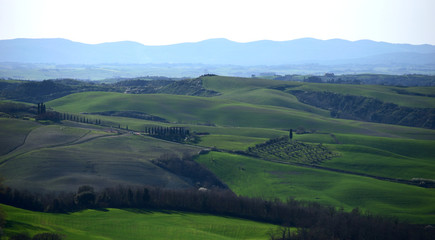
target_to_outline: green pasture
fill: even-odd
[[[100,134],[98,131],[79,128],[68,127],[60,125],[50,125],[37,128],[31,132],[25,144],[16,150],[6,155],[0,157],[0,174],[5,180],[6,185],[18,188],[28,188],[30,183],[33,190],[75,191],[79,186],[87,184],[100,188],[121,184],[128,185],[152,185],[173,188],[186,188],[192,184],[171,173],[154,165],[150,161],[161,157],[191,155],[196,154],[200,151],[200,147],[178,144],[152,138],[127,134],[117,135],[104,133]]]
[[[400,106],[412,107],[431,108],[435,107],[435,98],[423,96],[410,95],[406,94],[399,94],[394,90],[406,90],[410,92],[414,92],[418,93],[422,91],[421,88],[402,88],[390,86],[372,85],[358,85],[338,84],[316,83],[305,83],[299,87],[289,89],[292,90],[317,91],[324,91],[333,92],[346,95],[364,96],[378,99],[384,102],[394,103]],[[435,92],[435,87],[428,87],[428,89],[423,91],[429,91]]]
[[[27,121],[14,119],[4,118],[0,118],[0,156],[6,154],[11,151],[23,144],[28,134],[34,129],[40,126],[38,123],[31,121]]]
[[[305,134],[303,135],[295,135],[295,139],[306,142],[326,144],[330,149],[340,153],[340,157],[335,157],[322,163],[321,165],[327,167],[384,177],[404,179],[410,180],[413,178],[420,178],[435,179],[435,140],[419,140],[403,138],[396,138],[368,136],[353,134],[334,134],[335,138],[329,134]]]
[[[372,85],[329,84],[325,83],[310,83],[286,81],[268,80],[264,79],[242,78],[216,76],[203,78],[203,84],[205,88],[220,92],[228,98],[234,97],[234,99],[238,99],[244,101],[250,99],[253,101],[258,101],[248,97],[250,97],[250,92],[255,90],[280,86],[285,86],[289,90],[320,91],[326,91],[344,94],[376,98],[382,101],[394,103],[401,106],[416,107],[435,107],[435,98],[423,96],[413,95],[413,93],[422,94],[433,94],[435,91],[435,87],[413,87],[405,88],[392,86]],[[261,94],[261,91],[257,91],[259,99],[264,102],[265,98],[269,100],[266,95]],[[397,94],[399,90],[404,90],[411,94]],[[237,96],[238,94],[242,94],[242,96]],[[276,98],[278,96],[272,96]],[[275,104],[267,104],[271,105]]]
[[[16,208],[5,205],[1,205],[7,216],[7,226],[4,230],[7,235],[11,236],[18,233],[26,233],[31,236],[38,233],[49,232],[53,232],[65,236],[65,240],[99,240],[104,239],[108,240],[129,239],[133,240],[138,239],[184,239],[188,240],[219,239],[225,240],[236,239],[268,239],[267,232],[277,227],[273,225],[241,219],[183,212],[165,211],[153,211],[129,209],[88,210],[67,214],[56,214],[35,212]]]
[[[47,106],[53,107],[56,111],[73,113],[109,111],[109,110],[120,111],[130,110],[131,111],[139,111],[165,118],[174,123],[191,124],[213,124],[224,127],[239,127],[283,129],[296,128],[301,126],[310,129],[314,129],[318,131],[344,133],[358,133],[376,135],[384,134],[381,128],[374,130],[359,124],[361,122],[339,119],[334,119],[303,111],[281,107],[249,104],[214,98],[183,96],[178,96],[161,94],[134,95],[115,93],[91,92],[73,94],[47,103]]]
[[[276,198],[286,199],[293,198],[301,200],[314,201],[338,207],[342,207],[347,210],[357,207],[379,215],[394,217],[414,223],[435,223],[435,189],[427,189],[414,186],[383,181],[365,177],[322,170],[275,163],[253,158],[225,153],[211,152],[196,159],[212,171],[236,193],[240,195],[255,197]]]
[[[413,178],[435,179],[435,165],[433,161],[419,158],[411,158],[395,154],[387,151],[374,148],[356,145],[341,145],[335,146],[335,150],[339,152],[340,156],[331,159],[322,163],[321,166],[337,169],[339,169],[368,174],[377,176],[410,180]]]

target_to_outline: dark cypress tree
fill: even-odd
[[[41,114],[45,114],[46,112],[46,108],[45,104],[41,103]]]
[[[290,129],[289,134],[289,138],[292,139],[293,137],[293,131],[294,130]]]

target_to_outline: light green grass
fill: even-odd
[[[99,240],[104,239],[109,240],[128,239],[132,240],[139,239],[187,239],[191,240],[214,239],[228,240],[233,239],[268,239],[267,232],[271,229],[276,229],[274,225],[233,218],[182,212],[162,212],[133,210],[109,209],[106,211],[88,210],[69,214],[59,214],[43,213],[24,210],[4,205],[0,205],[7,214],[8,226],[5,230],[5,234],[12,235],[18,232],[26,232],[30,235],[45,232],[54,232],[65,236],[65,240]]]
[[[381,127],[375,130],[360,124],[361,122],[339,119],[333,119],[298,110],[281,107],[248,104],[215,98],[206,98],[187,96],[177,96],[161,94],[137,95],[132,95],[116,93],[88,92],[84,93],[73,94],[47,103],[47,106],[52,106],[56,111],[77,113],[84,112],[93,112],[115,110],[113,111],[130,110],[145,112],[165,118],[172,122],[187,124],[208,123],[213,123],[218,126],[285,129],[294,128],[302,126],[308,129],[314,129],[325,132],[352,133],[359,133],[373,135],[385,135]]]
[[[326,145],[335,151],[340,153],[340,156],[331,159],[322,163],[322,166],[378,176],[403,179],[422,178],[435,179],[435,141],[431,140],[420,140],[400,138],[395,138],[368,136],[352,134],[334,134],[340,144],[336,144],[335,140],[330,134],[305,134],[303,135],[295,135],[295,139],[307,142],[328,144]]]
[[[301,200],[314,201],[347,209],[358,207],[376,214],[387,216],[392,216],[415,223],[435,223],[435,189],[427,189],[409,185],[395,183],[364,177],[321,170],[274,163],[248,157],[215,152],[211,152],[206,155],[201,155],[197,160],[211,170],[235,192],[240,195],[255,197],[279,198],[286,199],[291,197]]]
[[[339,142],[343,144],[361,145],[380,149],[388,151],[397,154],[409,157],[427,159],[431,159],[435,161],[435,141],[431,140],[424,140],[404,139],[392,138],[380,137],[368,136],[349,134],[335,134]]]
[[[434,161],[417,158],[412,158],[392,153],[387,151],[374,148],[356,145],[335,145],[335,150],[340,152],[340,156],[331,159],[322,163],[321,166],[367,174],[384,177],[395,178],[410,180],[413,178],[418,178],[435,179],[435,166]]]

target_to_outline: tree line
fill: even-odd
[[[200,191],[196,189],[165,189],[147,186],[141,187],[126,187],[120,186],[96,191],[90,186],[81,186],[76,193],[47,194],[43,195],[2,187],[0,193],[0,202],[6,204],[30,210],[52,212],[71,212],[89,208],[137,208],[146,209],[184,211],[235,217],[271,223],[283,226],[279,229],[270,233],[270,239],[382,239],[387,240],[392,239],[396,240],[407,239],[434,239],[435,233],[432,228],[426,228],[416,225],[408,224],[362,212],[356,208],[350,212],[328,206],[323,206],[317,203],[300,201],[292,199],[288,200],[253,198],[238,196],[228,190],[204,190]],[[289,227],[294,227],[298,229],[290,234]]]
[[[357,120],[371,122],[390,124],[435,129],[435,108],[422,108],[398,106],[397,104],[391,103],[386,103],[377,99],[361,96],[347,95],[330,92],[320,92],[293,90],[289,92],[296,96],[300,102],[331,111],[330,112],[331,117]]]
[[[154,137],[171,141],[180,142],[184,142],[186,138],[190,136],[190,130],[184,127],[164,127],[158,126],[156,127],[145,127],[143,132],[147,135]]]

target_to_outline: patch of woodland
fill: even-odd
[[[152,163],[168,171],[173,173],[178,176],[181,177],[193,186],[196,186],[197,188],[216,189],[229,189],[227,185],[220,181],[216,175],[200,164],[193,160],[193,156],[184,153],[182,157],[176,156],[178,155],[167,153],[169,154],[164,154],[157,159],[152,161]]]
[[[203,86],[202,80],[203,79],[199,78],[194,79],[188,79],[177,81],[157,81],[135,80],[133,81],[129,80],[116,83],[115,85],[119,86],[123,86],[127,87],[124,92],[132,94],[148,94],[159,93],[179,95],[197,96],[208,97],[220,95],[221,94],[217,92],[212,90],[205,89]]]
[[[330,92],[320,92],[295,90],[289,92],[294,95],[295,95],[300,102],[331,111],[330,112],[331,117],[371,122],[417,127],[435,129],[435,108],[416,108],[400,106],[393,103],[386,103],[377,99],[361,96],[347,95]]]

